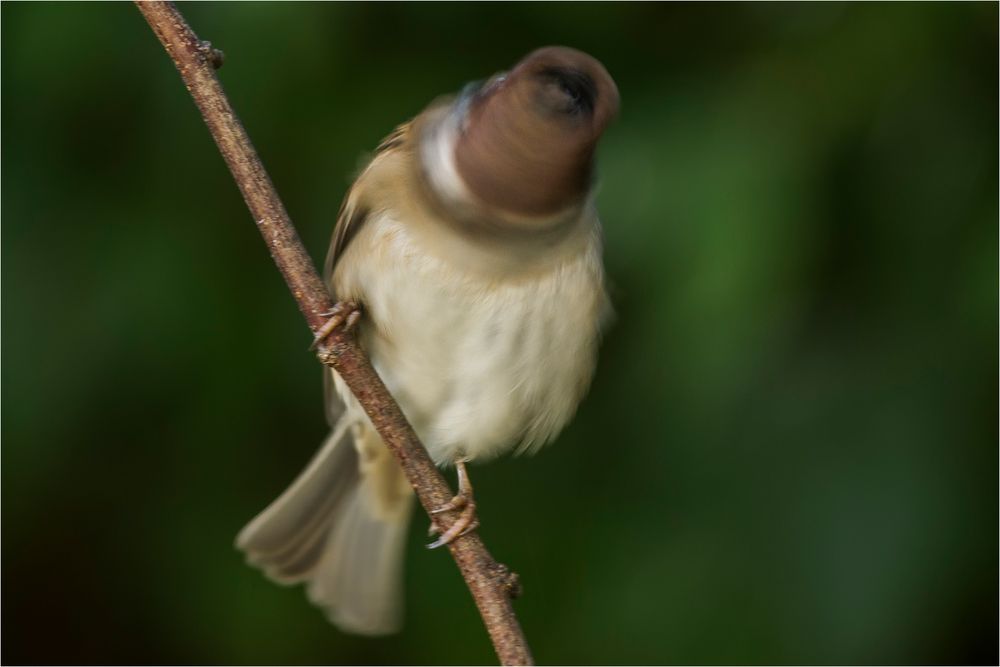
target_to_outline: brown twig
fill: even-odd
[[[135,2],[174,62],[239,187],[274,260],[285,279],[299,307],[314,334],[327,320],[322,314],[334,305],[302,244],[256,152],[223,91],[214,71],[222,62],[222,53],[197,37],[172,2]],[[318,359],[338,372],[364,408],[382,438],[400,462],[423,507],[428,511],[446,504],[453,494],[365,355],[350,334],[338,329],[317,350]],[[474,531],[449,544],[450,550],[472,594],[502,665],[532,665],[532,658],[524,636],[512,608],[511,599],[519,593],[516,574],[494,560]]]

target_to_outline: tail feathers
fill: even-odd
[[[286,491],[243,529],[237,537],[236,546],[247,554],[248,562],[263,569],[269,577],[281,583],[291,584],[304,580],[320,559],[322,550],[338,507],[344,496],[357,486],[359,479],[358,456],[350,440],[348,423],[343,419],[306,468]]]
[[[402,623],[403,559],[405,543],[412,506],[412,496],[406,498],[404,510],[387,517],[375,517],[367,490],[359,485],[348,498],[330,534],[326,550],[306,588],[310,601],[326,610],[329,620],[346,631],[368,635],[390,634],[399,630]]]
[[[270,579],[283,584],[306,582],[309,599],[325,610],[331,621],[346,631],[369,635],[390,633],[399,629],[402,615],[402,557],[412,505],[412,494],[404,496],[396,511],[386,513],[377,501],[378,475],[362,473],[349,421],[343,418],[307,467],[286,491],[242,530],[236,540],[237,547],[245,552],[249,563],[263,570]]]

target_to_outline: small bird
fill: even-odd
[[[602,264],[602,238],[593,195],[595,146],[620,106],[617,86],[599,60],[567,47],[546,47],[530,53],[509,71],[465,87],[459,95],[438,100],[384,140],[348,192],[340,210],[325,267],[325,278],[337,305],[316,342],[338,326],[350,326],[437,465],[458,467],[459,496],[438,511],[461,510],[460,517],[432,546],[444,544],[477,527],[466,463],[493,458],[507,451],[532,452],[555,437],[572,416],[592,379],[601,329],[611,313]],[[332,430],[322,447],[290,487],[240,532],[236,544],[270,579],[285,584],[305,582],[308,596],[342,630],[368,635],[390,634],[401,627],[403,550],[414,497],[403,471],[347,388],[333,371],[325,368],[326,414]]]

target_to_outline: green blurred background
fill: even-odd
[[[617,323],[606,338],[593,390],[560,440],[532,459],[507,459],[473,469],[485,539],[497,557],[521,573],[526,593],[515,605],[538,660],[544,663],[996,663],[998,614],[998,250],[998,4],[204,4],[182,6],[196,31],[228,54],[220,76],[313,256],[321,262],[341,198],[365,151],[436,96],[508,66],[533,47],[556,42],[587,50],[603,61],[621,86],[623,112],[601,147],[601,200]],[[278,588],[245,564],[231,545],[236,532],[286,486],[325,436],[319,368],[306,348],[310,337],[173,65],[131,4],[4,4],[2,10],[2,413],[3,663],[491,663],[496,658],[449,555],[423,550],[425,517],[415,519],[407,563],[407,626],[399,636],[371,641],[340,634],[294,589]]]

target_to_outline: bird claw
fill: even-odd
[[[475,503],[469,503],[454,523],[433,542],[427,545],[427,549],[435,549],[446,545],[478,528],[480,523],[475,514]],[[437,527],[432,525],[433,535],[438,532]]]
[[[430,512],[430,514],[434,515],[465,508],[471,500],[461,493],[455,496],[446,504]]]
[[[465,465],[466,460],[459,460],[456,464],[459,485],[458,492],[448,503],[430,512],[432,516],[432,523],[428,532],[429,536],[441,533],[437,540],[427,545],[427,549],[434,549],[448,544],[460,537],[478,528],[480,524],[476,514],[476,505],[473,495],[473,491]],[[457,519],[442,533],[435,519],[436,515],[455,510],[462,510]]]
[[[337,328],[343,324],[345,331],[349,331],[356,325],[361,315],[360,305],[352,301],[342,301],[336,303],[332,309],[320,314],[330,318],[316,332],[312,343],[308,349],[313,350]]]

